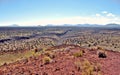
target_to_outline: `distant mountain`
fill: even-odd
[[[56,26],[58,25],[49,24],[45,25],[44,26],[42,25],[36,25],[39,27],[45,27],[43,26],[48,27]]]
[[[106,27],[120,27],[120,24],[110,23],[112,24],[108,24],[104,26]]]
[[[69,24],[57,25],[49,24],[51,25],[45,25],[48,26],[65,26],[65,27],[69,26],[67,27],[71,26],[75,27],[73,26],[80,27],[101,27],[103,25],[91,24],[78,24],[72,25],[74,24]]]
[[[78,24],[75,26],[84,27],[101,27],[103,25],[91,24]]]
[[[49,24],[47,25],[45,26],[55,26],[57,25]]]
[[[19,27],[19,25],[17,24],[11,24],[13,25],[9,25],[9,27]]]
[[[67,27],[71,26],[82,27],[115,27],[113,28],[119,27],[120,29],[120,24],[111,23],[109,24],[104,25],[94,24],[78,24],[72,25],[74,24],[69,24],[57,25],[51,24],[45,25],[49,27],[54,26],[67,26],[65,27],[69,26]],[[38,26],[40,26],[39,24]]]
[[[74,26],[85,27],[120,27],[120,24],[116,24],[113,23],[104,25],[92,24],[78,24]]]
[[[73,26],[82,27],[97,27],[102,25],[93,24],[95,25],[91,24],[74,24],[76,25],[71,24],[67,24],[59,25],[49,24],[45,26],[63,26],[67,27],[71,26],[75,27]],[[38,26],[39,26],[39,25],[38,24]]]

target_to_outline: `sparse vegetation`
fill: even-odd
[[[99,58],[106,58],[107,57],[107,53],[105,49],[101,47],[97,47],[98,51],[97,53]]]
[[[94,75],[94,66],[87,60],[85,60],[82,65],[82,75]]]
[[[95,63],[94,66],[94,71],[97,71],[98,73],[99,74],[101,70],[101,64],[99,63]]]
[[[101,75],[101,67],[99,63],[95,64],[96,63],[91,63],[86,59],[83,61],[78,61],[74,62],[75,66],[75,67],[77,70],[78,71],[82,71],[82,75],[94,75],[95,73],[95,71],[97,75]]]
[[[44,55],[45,55],[53,59],[54,57],[55,59],[55,56],[53,52],[49,51],[45,51]]]
[[[99,50],[103,50],[103,48],[99,46],[96,48]]]
[[[120,37],[119,36],[119,30],[115,30],[115,29],[112,30],[108,28],[104,29],[104,28],[99,29],[98,31],[94,28],[83,28],[67,27],[69,28],[59,27],[47,28],[41,27],[43,28],[11,28],[1,29],[0,34],[0,51],[5,52],[12,51],[25,50],[38,49],[46,47],[46,48],[50,47],[55,46],[59,43],[55,41],[57,41],[59,38],[59,42],[65,44],[73,44],[78,45],[82,47],[86,47],[90,48],[99,46],[98,47],[98,49],[105,48],[110,50],[114,50],[119,51],[120,46],[119,42]],[[65,32],[68,31],[67,34],[66,34],[61,35],[67,38],[60,39],[58,36],[57,38],[58,34],[61,34]],[[71,31],[70,31],[66,29],[71,29]],[[42,34],[42,38],[41,36]]]
[[[14,53],[10,54],[12,53],[8,53],[1,55],[0,56],[0,65],[4,65],[2,64],[7,63],[17,62],[15,61],[20,60],[28,58],[32,56],[37,56],[41,54],[41,52],[34,53],[34,50],[28,50],[30,51],[21,52],[23,53],[19,52],[18,53]]]
[[[74,61],[75,67],[77,70],[78,71],[80,71],[82,67],[81,62],[80,61],[76,61],[75,63]]]
[[[119,51],[120,47],[119,38],[120,30],[111,29],[107,28],[106,29],[102,28],[98,29],[94,28],[64,27],[42,27],[38,28],[23,28],[9,29],[9,28],[5,30],[1,29],[0,32],[0,66],[3,65],[2,69],[5,71],[6,75],[7,75],[7,72],[11,73],[17,72],[15,73],[16,75],[18,71],[20,73],[19,74],[27,71],[28,74],[25,75],[30,75],[34,71],[35,74],[49,74],[50,71],[54,73],[64,72],[68,74],[75,74],[90,75],[102,75],[102,68],[107,67],[111,72],[111,62],[116,69],[117,70],[120,66],[115,66],[119,64],[118,58],[119,56],[120,55],[116,53],[118,52],[108,51],[105,50],[109,49],[107,50],[112,50]],[[99,59],[101,58],[108,58],[106,59]],[[100,60],[100,63],[96,63],[96,61],[99,62]],[[111,57],[108,55],[114,55]],[[5,65],[8,68],[4,68]],[[102,67],[101,69],[101,65],[102,63]]]
[[[82,57],[83,55],[83,51],[81,49],[79,52],[72,54],[76,57]]]
[[[46,56],[42,59],[44,64],[49,64],[52,60],[50,57]]]

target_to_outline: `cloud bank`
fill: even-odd
[[[34,21],[30,21],[26,22],[28,21],[22,22],[16,22],[13,24],[18,24],[22,26],[27,25],[25,26],[32,25],[44,25],[42,26],[49,24],[59,25],[66,24],[74,24],[72,25],[77,24],[98,24],[103,25],[107,24],[112,23],[120,24],[120,17],[110,12],[104,11],[102,11],[102,12],[94,14],[95,15],[89,16],[78,16],[68,17],[56,19],[45,19]],[[8,24],[10,24],[9,22]]]
[[[63,18],[59,19],[47,20],[49,19],[43,20],[41,20],[35,23],[42,25],[53,24],[61,25],[62,24],[99,24],[103,25],[111,23],[115,23],[120,24],[120,17],[115,15],[116,14],[110,13],[112,12],[103,11],[100,13],[96,13],[95,15],[91,16],[78,16]]]

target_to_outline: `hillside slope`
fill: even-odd
[[[43,52],[40,56],[36,57],[31,57],[27,59],[21,60],[14,63],[8,64],[9,65],[5,64],[4,65],[0,67],[0,75],[83,75],[81,74],[86,75],[120,75],[120,54],[119,52],[115,52],[102,49],[88,49],[82,48],[76,45],[62,45],[58,46],[52,47]],[[102,57],[101,55],[100,57],[100,53],[103,53]]]

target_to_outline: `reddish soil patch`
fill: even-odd
[[[120,54],[119,52],[107,51],[106,50],[107,54],[107,58],[99,58],[97,52],[99,51],[97,50],[93,50],[81,48],[77,46],[71,45],[66,45],[62,46],[63,45],[59,46],[53,47],[50,49],[47,50],[54,50],[53,53],[54,51],[55,58],[52,58],[52,62],[51,62],[48,64],[43,64],[42,60],[44,56],[44,54],[42,54],[38,57],[31,57],[28,59],[23,60],[15,62],[15,63],[10,64],[1,66],[0,69],[0,75],[81,75],[82,73],[81,69],[79,72],[76,68],[74,62],[79,61],[83,62],[84,59],[86,59],[90,61],[90,63],[100,63],[101,65],[101,66],[100,70],[102,74],[100,75],[120,75]],[[73,54],[80,51],[81,50],[83,50],[85,52],[82,57],[74,57]],[[60,50],[64,48],[66,50]],[[95,75],[97,75],[96,72]]]

